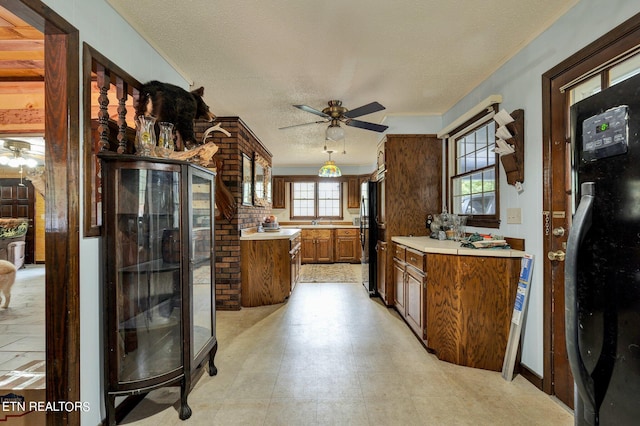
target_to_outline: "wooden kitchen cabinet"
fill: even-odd
[[[300,239],[299,234],[284,238],[260,238],[256,239],[246,238],[240,240],[242,288],[241,297],[241,303],[243,307],[253,307],[281,303],[287,299],[298,281],[300,272]]]
[[[301,259],[302,263],[330,263],[334,261],[333,250],[333,233],[331,229],[302,229],[301,246]]]
[[[425,292],[426,280],[425,255],[417,251],[398,244],[394,244],[394,292],[395,296],[394,303],[395,308],[404,319],[414,332],[421,339],[426,340],[426,330],[425,325],[426,319]]]
[[[351,176],[347,178],[347,208],[354,209],[358,209],[360,206],[361,186],[360,188],[361,179],[357,176]]]
[[[377,291],[383,301],[387,299],[387,293],[386,293],[388,289],[386,281],[387,279],[387,265],[388,251],[387,249],[388,245],[386,241],[379,240],[376,246],[377,266]],[[388,294],[389,298],[393,297],[392,294]]]
[[[272,176],[272,189],[273,193],[272,198],[272,209],[282,209],[286,208],[286,184],[284,176]]]
[[[394,291],[395,295],[394,300],[394,306],[400,315],[404,318],[406,314],[405,309],[405,274],[406,266],[405,262],[397,258],[394,258]]]
[[[335,236],[335,251],[334,262],[348,262],[355,263],[359,261],[360,255],[360,249],[361,249],[359,237],[359,230],[355,228],[342,229],[338,228],[334,230]]]
[[[426,226],[427,214],[441,213],[442,161],[442,141],[434,135],[414,135],[388,134],[378,145],[378,171],[377,176],[378,200],[377,223],[379,239],[391,246],[391,237],[396,236],[425,236],[431,232]],[[386,306],[394,306],[394,283],[393,252],[386,250],[384,259],[379,258],[388,268],[380,269],[378,275],[378,292]]]
[[[509,333],[510,322],[516,293],[521,261],[519,257],[464,256],[428,253],[427,258],[427,303],[426,307],[428,347],[433,350],[439,359],[466,366],[497,371],[501,371]]]

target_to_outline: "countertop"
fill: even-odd
[[[286,239],[290,239],[294,238],[300,234],[301,230],[300,228],[288,228],[282,227],[277,231],[273,231],[257,232],[257,230],[254,226],[254,228],[242,229],[241,232],[240,240],[263,240]]]
[[[413,237],[397,236],[393,236],[392,241],[425,253],[447,254],[473,256],[498,257],[524,257],[525,253],[524,251],[508,249],[497,249],[493,248],[479,249],[474,249],[461,247],[459,242],[448,240],[441,241],[424,236]]]

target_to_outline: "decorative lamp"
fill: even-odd
[[[323,177],[341,177],[341,172],[339,168],[335,163],[335,162],[331,160],[331,153],[334,151],[328,150],[329,156],[329,160],[325,162],[323,166],[319,169],[318,176]]]

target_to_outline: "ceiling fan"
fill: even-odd
[[[341,100],[332,100],[328,102],[328,106],[321,111],[306,105],[292,105],[302,110],[322,117],[324,120],[283,127],[278,129],[284,129],[312,124],[331,122],[327,130],[327,138],[333,140],[338,140],[344,137],[344,132],[338,123],[342,122],[348,126],[379,132],[384,132],[389,126],[358,120],[354,118],[380,111],[386,108],[376,101],[351,110],[342,106]]]

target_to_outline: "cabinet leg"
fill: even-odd
[[[181,385],[181,402],[179,412],[179,417],[181,420],[185,420],[191,417],[192,411],[187,402],[188,393],[187,384],[187,380],[182,380]]]
[[[214,363],[214,359],[218,348],[218,344],[217,341],[209,354],[209,375],[212,376],[217,375],[217,368]]]

